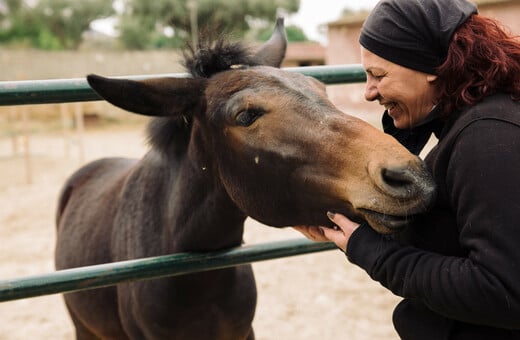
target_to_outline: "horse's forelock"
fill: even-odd
[[[209,78],[217,73],[228,70],[233,69],[260,65],[255,60],[250,48],[244,44],[237,42],[232,42],[223,36],[217,39],[201,39],[196,49],[191,44],[184,51],[184,63],[187,70],[192,76],[197,77]],[[155,149],[165,154],[174,154],[178,155],[183,153],[187,150],[187,146],[189,142],[192,123],[192,119],[191,115],[177,117],[156,117],[149,122],[147,132],[148,142]]]
[[[225,37],[221,37],[216,40],[206,39],[201,41],[195,49],[191,44],[184,52],[185,66],[190,74],[196,77],[201,77],[208,78],[217,73],[231,69],[236,65],[247,66],[254,66],[258,65],[253,56],[250,49],[242,43],[235,42],[231,42]]]

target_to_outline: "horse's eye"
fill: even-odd
[[[246,127],[251,125],[257,119],[264,114],[264,111],[260,109],[248,109],[240,112],[236,115],[235,120],[238,125]]]

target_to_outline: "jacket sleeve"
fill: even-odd
[[[520,329],[520,128],[514,124],[491,119],[475,121],[460,132],[453,149],[447,171],[446,185],[460,232],[459,242],[468,257],[449,257],[408,246],[404,246],[390,238],[376,233],[364,224],[354,232],[347,245],[347,256],[349,260],[366,270],[370,276],[397,295],[420,301],[434,311],[446,317],[466,322],[512,329]]]

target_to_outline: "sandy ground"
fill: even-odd
[[[363,271],[349,263],[338,250],[255,263],[253,266],[256,275],[258,290],[258,305],[254,322],[255,332],[258,340],[353,339],[397,339],[391,324],[391,312],[398,299],[375,282],[371,281]],[[5,279],[52,272],[55,233],[54,214],[58,191],[67,176],[80,165],[78,140],[57,134],[37,134],[31,137],[33,184],[26,184],[25,161],[21,155],[13,155],[11,139],[0,134],[0,279]],[[59,294],[42,297],[0,303],[0,340],[37,339],[74,339],[74,331]],[[85,161],[105,156],[141,156],[146,150],[141,126],[87,129],[83,139]],[[245,242],[251,244],[298,237],[302,236],[291,229],[279,230],[271,229],[252,220],[247,220]]]

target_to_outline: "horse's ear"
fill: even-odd
[[[104,99],[114,105],[126,110],[143,115],[154,116],[163,116],[186,115],[199,109],[205,105],[204,93],[207,80],[203,78],[155,78],[137,81],[125,79],[107,78],[95,75],[88,75],[87,80],[90,86]]]
[[[272,35],[269,40],[262,45],[255,55],[255,60],[264,65],[276,67],[280,67],[285,57],[287,46],[287,38],[284,26],[284,18],[278,18],[276,22],[275,28]]]

